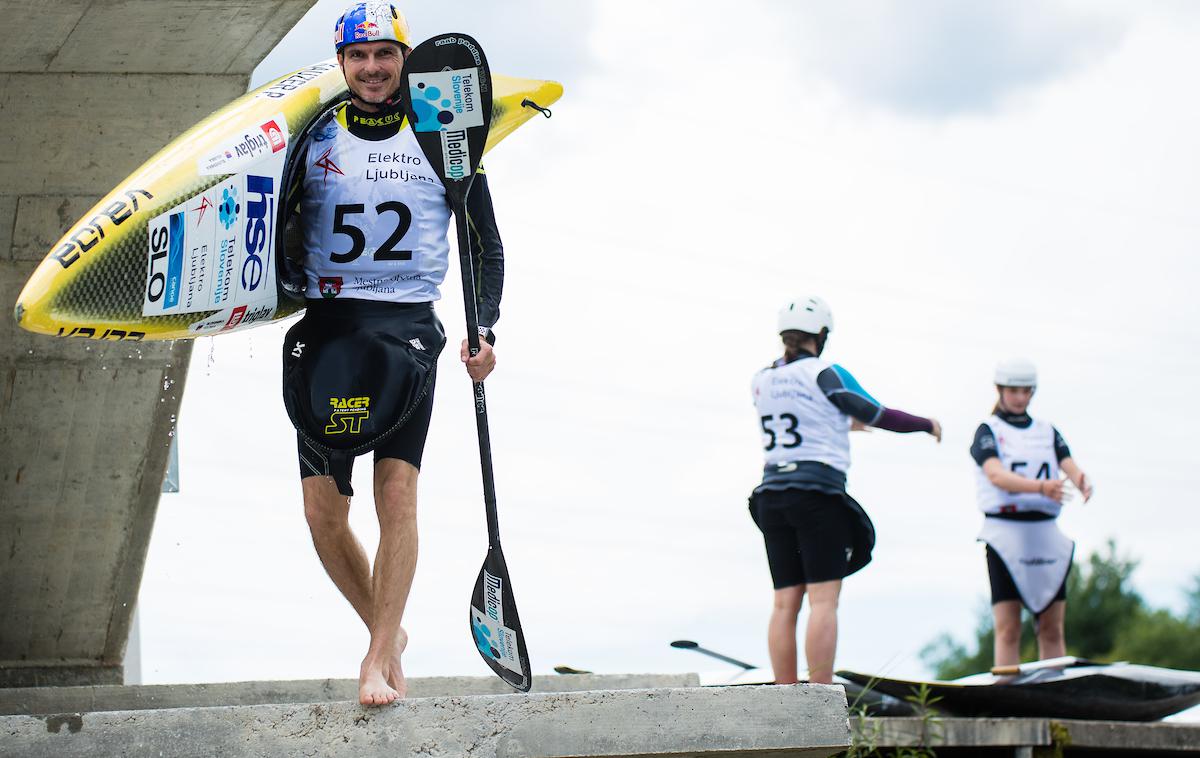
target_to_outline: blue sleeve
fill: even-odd
[[[865,424],[874,424],[883,413],[884,407],[865,390],[849,371],[839,365],[834,364],[820,373],[817,378],[818,385],[827,398],[842,412]]]

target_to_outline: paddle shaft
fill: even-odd
[[[461,195],[449,192],[456,223],[469,356],[473,357],[479,353],[480,349],[474,268],[464,199],[471,186],[467,181]],[[499,544],[498,517],[484,383],[476,380],[473,386],[480,457],[489,543],[489,549]]]
[[[673,648],[693,650],[697,652],[723,661],[740,667],[748,671],[759,668],[758,667],[728,656],[707,649],[697,644],[693,643],[682,645],[672,643]]]

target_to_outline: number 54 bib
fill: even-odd
[[[439,287],[447,271],[449,251],[447,233],[450,217],[444,186],[427,162],[407,123],[394,137],[376,142],[351,135],[345,124],[343,108],[314,130],[308,148],[301,207],[307,298],[346,298],[398,302],[428,302],[440,299]]]

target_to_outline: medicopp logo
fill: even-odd
[[[459,130],[481,125],[485,122],[478,84],[478,68],[418,73],[410,79],[410,94],[413,111],[418,119],[413,127],[416,132],[440,131],[452,128]]]
[[[463,130],[447,130],[440,133],[443,162],[443,169],[445,177],[452,180],[460,180],[466,178],[471,162],[467,132]]]

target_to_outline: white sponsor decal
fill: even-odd
[[[467,132],[463,130],[448,130],[440,132],[444,172],[445,178],[453,180],[461,180],[466,178],[470,169],[471,162],[467,137]]]
[[[471,610],[473,631],[477,646],[481,653],[514,673],[523,674],[519,657],[516,634],[504,624],[502,596],[503,598],[503,580],[484,570],[484,611],[472,606]]]
[[[459,129],[483,125],[485,117],[479,87],[479,73],[477,68],[414,73],[410,79],[410,89],[414,100],[423,101],[422,106],[417,112],[421,117],[415,127],[417,131],[431,131],[436,128]]]
[[[283,98],[292,92],[305,86],[314,79],[319,79],[323,73],[339,68],[337,63],[330,61],[311,65],[263,88],[255,96],[259,98],[278,99]],[[345,82],[339,82],[343,87]]]
[[[250,170],[235,174],[153,219],[148,225],[149,241],[142,315],[159,316],[219,311],[190,325],[195,334],[230,329],[270,319],[276,309],[275,229],[285,152],[280,150],[257,162]]]
[[[286,149],[288,142],[288,126],[284,113],[278,113],[262,123],[234,134],[221,141],[208,155],[197,159],[197,170],[201,176],[239,173],[261,160]]]
[[[228,331],[255,323],[267,321],[275,314],[275,306],[267,303],[256,306],[241,305],[234,308],[221,311],[207,318],[189,325],[189,331],[196,333],[212,333],[222,331]]]

